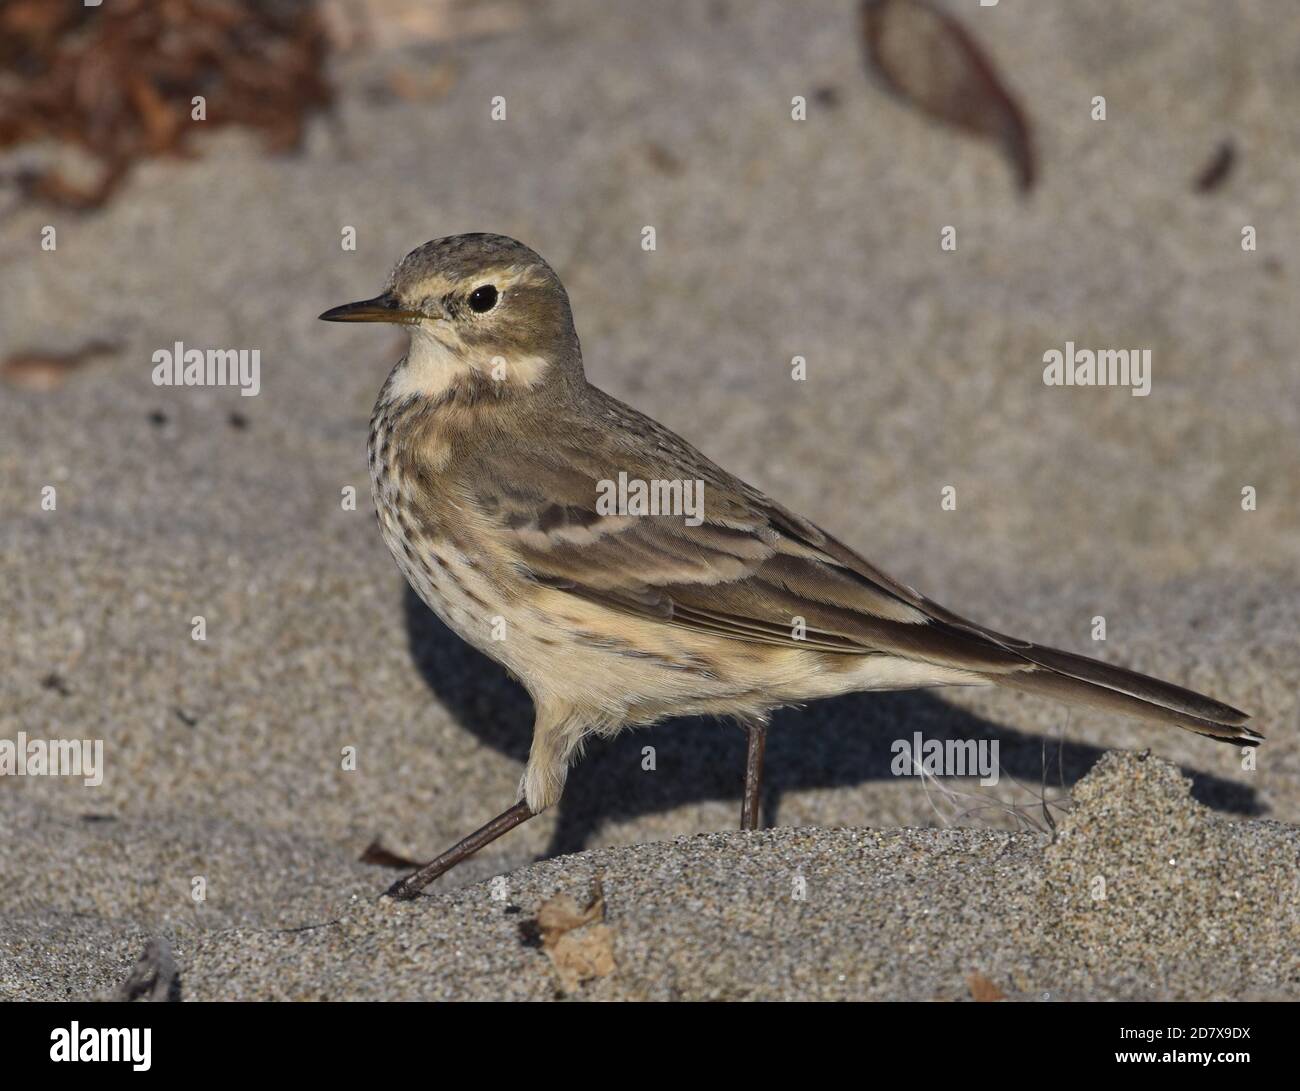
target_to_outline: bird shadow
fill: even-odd
[[[1001,772],[1033,790],[1044,783],[1044,742],[1054,751],[1058,741],[1004,726],[945,702],[928,690],[848,694],[777,713],[768,734],[763,793],[764,825],[777,825],[782,796],[789,791],[835,788],[894,778],[892,749],[880,740],[911,739],[917,731],[927,740],[997,740]],[[745,733],[729,723],[691,718],[670,720],[655,726],[652,734],[628,730],[609,740],[594,740],[570,775],[546,857],[581,851],[601,824],[708,801],[735,799],[738,816],[746,748]],[[428,687],[460,725],[493,748],[522,764],[527,758],[532,736],[533,708],[529,695],[502,667],[460,639],[407,587],[404,591],[404,612],[410,653]],[[1256,790],[1211,773],[1185,769],[1195,798],[1218,811],[1254,817],[1265,812]],[[1104,755],[1104,748],[1066,741],[1048,759],[1047,787],[1071,788]],[[645,776],[646,746],[652,746],[656,776]]]

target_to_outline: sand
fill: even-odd
[[[144,163],[105,211],[80,216],[22,207],[0,221],[0,352],[67,351],[98,337],[120,345],[48,393],[1,388],[0,735],[103,739],[104,784],[37,776],[0,780],[0,996],[97,997],[118,988],[151,936],[171,941],[185,997],[968,997],[975,972],[1012,997],[1296,997],[1300,531],[1300,309],[1294,307],[1300,28],[1275,1],[962,7],[1036,125],[1042,184],[1022,199],[996,148],[934,126],[864,78],[849,4],[617,4],[578,0],[530,8],[505,32],[388,45],[339,59],[340,113],[314,123],[300,155],[270,158],[239,133],[213,135],[194,160]],[[320,310],[375,293],[394,260],[425,239],[470,229],[511,233],[544,253],[569,287],[591,379],[660,419],[720,461],[944,604],[993,626],[1160,675],[1248,709],[1268,740],[1251,770],[1232,746],[989,691],[847,697],[780,714],[770,740],[765,832],[736,833],[744,736],[726,724],[675,722],[592,748],[558,808],[515,831],[407,906],[374,899],[400,872],[359,862],[369,843],[426,859],[512,802],[532,723],[527,695],[413,601],[378,537],[366,494],[365,421],[401,335],[317,323]],[[569,988],[521,927],[558,891],[583,902],[600,873],[616,970]],[[890,772],[891,744],[914,733],[999,742],[1003,783],[954,801]],[[1152,348],[1152,393],[1043,386],[1042,354],[1066,344]],[[261,351],[261,393],[152,385],[152,353],[175,343]],[[1239,162],[1221,189],[1198,195],[1192,181],[1229,135]],[[427,94],[391,93],[393,69],[442,74]],[[1035,801],[1045,783],[1057,806],[1055,841]],[[58,251],[38,250],[44,224],[58,226]],[[958,251],[939,251],[942,226],[958,227]],[[789,118],[795,94],[811,96],[807,121]],[[1259,251],[1241,251],[1242,225],[1257,227]],[[1095,94],[1108,97],[1108,121],[1088,117]],[[507,121],[490,120],[492,96],[507,97]],[[1042,770],[1063,740],[1062,777]],[[807,360],[808,380],[791,382],[792,356]]]

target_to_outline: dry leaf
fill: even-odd
[[[568,895],[558,895],[547,900],[539,909],[535,922],[530,922],[540,934],[541,944],[565,991],[572,992],[584,981],[608,975],[615,969],[612,928],[603,923],[605,906],[602,887],[598,879],[589,904],[584,908]]]
[[[561,936],[553,946],[545,949],[565,991],[572,992],[584,981],[606,976],[616,968],[613,949],[613,933],[608,925],[601,923]]]
[[[50,353],[38,351],[26,351],[17,353],[6,359],[0,367],[0,374],[9,385],[21,389],[43,392],[49,392],[62,386],[69,374],[91,359],[114,351],[119,345],[96,340],[79,349],[65,353]]]
[[[662,174],[673,177],[681,175],[684,169],[684,165],[679,157],[673,151],[658,142],[650,141],[644,145],[646,156],[651,165]]]
[[[393,94],[406,101],[429,101],[441,98],[449,92],[456,82],[457,74],[455,66],[448,62],[419,68],[404,66],[395,68],[387,74],[387,83]]]
[[[603,919],[604,911],[603,893],[598,890],[586,908],[580,908],[569,895],[557,895],[543,904],[536,916],[544,946],[565,933]]]
[[[361,863],[406,870],[418,868],[422,865],[418,862],[411,860],[395,853],[385,847],[379,838],[375,838],[368,846],[359,859]]]
[[[404,49],[465,38],[484,38],[514,30],[536,15],[536,8],[522,0],[370,0],[325,0],[322,9],[332,44],[339,50],[348,51],[367,45],[381,51]]]
[[[235,124],[262,129],[271,147],[287,148],[298,142],[306,112],[328,105],[332,95],[323,73],[327,42],[323,23],[314,5],[304,0],[120,0],[89,8],[80,0],[16,0],[0,6],[0,149],[33,141],[51,141],[83,150],[99,164],[96,183],[68,180],[52,165],[18,178],[28,196],[74,208],[94,207],[107,199],[135,160],[147,155],[184,153],[187,135],[212,125]],[[206,120],[192,120],[193,98],[205,98]]]
[[[1025,192],[1033,186],[1036,170],[1031,138],[1025,115],[1005,88],[991,61],[959,22],[922,0],[863,0],[861,11],[864,40],[870,62],[892,90],[928,114],[950,124],[999,142],[1015,168],[1020,188]]]
[[[971,971],[965,978],[973,1000],[979,1002],[993,1002],[1007,999],[1005,993],[985,975],[978,971]]]
[[[1220,143],[1214,155],[1197,176],[1194,186],[1196,192],[1209,193],[1221,186],[1231,172],[1236,160],[1236,151],[1234,143],[1230,138]]]

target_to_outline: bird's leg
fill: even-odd
[[[400,900],[413,899],[424,887],[480,849],[535,815],[522,800],[462,840],[411,875],[393,884],[385,895]]]
[[[744,720],[743,725],[747,734],[747,755],[745,775],[745,784],[740,827],[743,830],[756,830],[759,826],[761,787],[767,725],[759,720]]]

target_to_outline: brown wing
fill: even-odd
[[[998,672],[1026,667],[1026,658],[1006,646],[888,577],[816,527],[726,472],[653,421],[611,399],[601,401],[606,427],[594,426],[586,416],[527,452],[527,482],[499,474],[501,450],[493,452],[497,473],[482,468],[473,476],[478,503],[490,512],[530,577],[614,609],[734,639],[860,655],[885,653],[966,669]],[[702,504],[694,519],[682,514],[635,515],[612,513],[598,501],[622,473],[631,481],[689,482],[702,490]]]
[[[855,655],[884,654],[978,673],[1013,687],[1179,725],[1218,738],[1254,743],[1260,737],[1240,726],[1248,714],[1189,690],[1135,672],[998,633],[955,614],[892,578],[831,536],[728,473],[658,423],[592,388],[593,405],[523,452],[491,448],[473,476],[478,502],[494,516],[526,574],[539,582],[619,611],[733,639]],[[610,514],[598,504],[604,482],[616,481],[621,472],[630,480],[702,482],[703,499],[698,526],[682,514]],[[527,483],[505,476],[506,465],[528,465]]]

